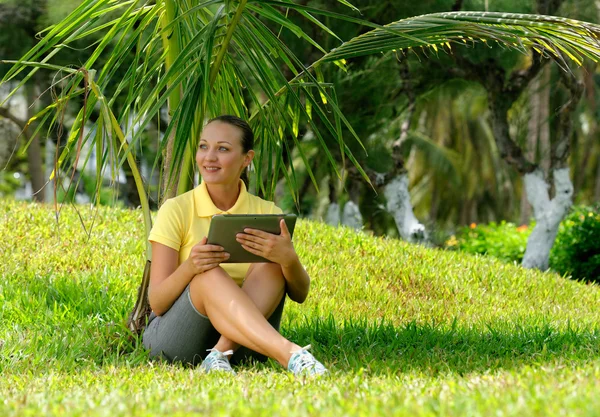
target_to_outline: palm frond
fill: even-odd
[[[495,42],[500,46],[525,52],[531,48],[546,56],[551,57],[563,64],[569,60],[581,65],[585,57],[597,63],[600,58],[600,26],[590,23],[554,16],[482,12],[451,12],[424,15],[398,21],[370,31],[351,40],[334,49],[319,60],[324,62],[333,61],[371,54],[421,47],[427,47],[437,51],[443,48],[451,49],[451,43],[467,44],[471,42]]]

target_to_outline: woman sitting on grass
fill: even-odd
[[[166,201],[160,209],[149,237],[152,247],[152,263],[149,293],[149,301],[153,312],[143,336],[143,343],[152,356],[162,356],[168,360],[196,364],[203,359],[201,368],[207,371],[219,370],[234,373],[227,357],[232,355],[232,362],[250,358],[264,361],[268,355],[295,374],[319,375],[328,372],[307,350],[285,339],[278,331],[286,294],[300,304],[306,299],[311,281],[295,251],[285,221],[281,220],[281,235],[276,235],[252,229],[238,235],[237,239],[247,251],[265,258],[274,263],[234,264],[219,264],[229,257],[222,247],[207,244],[207,236],[212,216],[219,213],[240,214],[279,214],[283,211],[272,203],[248,193],[240,175],[253,159],[254,136],[249,124],[234,116],[220,116],[210,121],[203,130],[196,155],[196,159],[202,178],[201,184],[191,191]]]

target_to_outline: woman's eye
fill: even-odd
[[[229,149],[225,147],[220,147],[219,150],[223,151],[227,151]]]
[[[206,145],[202,144],[198,146],[200,147],[198,148],[202,149],[206,149]]]

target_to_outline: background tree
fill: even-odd
[[[3,29],[0,34],[0,56],[15,59],[22,55],[34,45],[36,33],[46,24],[43,20],[46,16],[47,1],[5,1],[0,2],[0,25]],[[22,114],[17,114],[7,106],[2,106],[0,110],[0,116],[18,127],[18,131],[22,131],[25,144],[27,148],[27,172],[31,181],[34,199],[38,201],[44,201],[44,190],[45,180],[41,141],[37,134],[31,135],[25,128],[28,120],[35,112],[30,112],[31,107]],[[27,103],[31,106],[36,106],[36,99],[39,94],[39,88],[48,84],[44,78],[38,76],[25,86],[25,94]],[[11,154],[17,148],[22,148],[15,142],[10,144],[7,148],[11,148]],[[0,74],[4,75],[6,67],[0,68]]]
[[[489,120],[501,154],[523,175],[528,169],[524,163],[515,164],[514,154],[517,147],[523,152],[529,152],[529,159],[535,164],[546,168],[546,176],[552,181],[548,174],[552,174],[557,166],[567,165],[568,152],[558,158],[556,151],[570,142],[573,131],[569,127],[573,116],[569,114],[576,110],[577,84],[570,83],[574,78],[568,78],[566,91],[576,92],[574,98],[565,97],[562,102],[557,103],[551,108],[562,108],[561,113],[550,113],[550,75],[549,68],[543,72],[545,76],[540,89],[533,85],[532,103],[537,102],[530,114],[529,125],[519,130],[529,137],[529,151],[527,145],[515,138],[510,143],[506,139],[512,126],[519,122],[521,111],[528,111],[527,107],[518,104],[518,99],[528,90],[529,80],[535,80],[538,73],[542,70],[547,59],[542,59],[536,51],[529,57],[509,51],[488,50],[485,46],[473,45],[472,50],[455,49],[449,60],[441,57],[443,72],[435,73],[434,60],[420,59],[418,67],[439,85],[454,77],[461,77],[467,81],[481,84],[489,93],[487,98],[490,114]],[[412,239],[411,226],[418,232],[424,229],[412,214],[407,184],[408,174],[404,168],[404,159],[400,148],[410,148],[412,140],[407,142],[412,121],[423,116],[415,113],[416,103],[420,96],[427,95],[427,83],[421,83],[416,71],[410,69],[405,60],[403,71],[399,71],[400,78],[404,78],[402,92],[409,102],[405,108],[401,131],[397,140],[390,139],[396,170],[403,172],[392,191],[387,184],[388,208],[396,214],[398,228],[405,239]],[[566,14],[573,13],[567,6],[576,7],[581,14],[582,6],[589,6],[590,2],[537,1],[527,3],[505,2],[493,4],[499,11],[540,12],[554,15],[562,4]],[[461,190],[474,190],[473,187],[464,187],[462,182],[455,181],[454,188],[464,204],[460,212],[459,223],[483,220],[490,217],[484,215],[487,196],[500,194],[496,192],[481,192],[481,196],[474,200],[472,191],[470,196],[462,196]],[[547,257],[553,241],[554,232],[542,235],[540,241],[545,244],[535,243],[537,234],[547,226],[540,225],[533,236],[524,265],[543,268],[547,268]],[[454,11],[464,7],[482,7],[484,2],[457,2],[453,4],[441,2],[428,7],[451,7]],[[560,216],[556,216],[549,230],[555,230],[566,212],[570,201],[567,197],[563,202]],[[552,140],[555,157],[551,159],[550,133],[550,121],[556,132],[565,132],[562,139],[553,136]],[[513,188],[506,193],[509,202],[519,200],[514,196],[521,188],[518,180]],[[371,126],[371,130],[384,135],[391,129],[381,125]],[[529,222],[528,204],[522,204],[522,222]],[[465,164],[479,174],[472,177],[485,177],[485,173],[474,168],[472,163]],[[480,181],[480,187],[484,188],[489,184],[499,185],[498,181]],[[588,159],[584,156],[578,167],[578,173],[586,166]],[[441,106],[435,114],[445,114],[450,103],[445,103],[447,107]],[[493,166],[499,175],[504,169],[498,170],[498,165],[482,164],[483,168]],[[514,181],[506,181],[498,177],[503,188]],[[426,146],[421,142],[420,149],[434,150],[434,148]],[[388,172],[382,183],[395,176]],[[375,172],[371,181],[376,184],[375,177],[383,178]],[[538,213],[537,218],[547,219],[546,214]],[[391,81],[389,90],[393,90],[393,78],[385,77]],[[447,122],[444,126],[447,133],[451,125]],[[413,186],[419,175],[412,175]],[[460,115],[453,115],[453,120],[460,120]],[[505,179],[515,176],[509,173],[504,175]],[[540,183],[533,188],[548,187]],[[518,110],[512,111],[515,116],[510,116],[511,110],[516,106]],[[537,248],[545,248],[539,253],[532,249]],[[437,212],[435,203],[430,212]],[[490,137],[482,131],[481,138]],[[554,92],[552,96],[557,98],[561,95]],[[478,143],[485,147],[485,140]],[[371,82],[364,77],[368,86]],[[385,102],[386,96],[379,97]],[[556,72],[554,76],[560,76],[560,72]],[[567,106],[563,105],[567,102],[572,103]],[[594,139],[588,139],[590,145]],[[468,133],[464,139],[469,140]],[[504,216],[511,215],[505,211]],[[540,201],[548,201],[549,197]],[[464,129],[461,134],[469,131]],[[342,100],[343,105],[348,101]],[[496,205],[498,200],[494,198]]]

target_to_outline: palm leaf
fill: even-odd
[[[552,16],[502,13],[478,12],[450,12],[425,15],[398,21],[356,37],[325,55],[320,61],[332,61],[366,55],[418,47],[429,47],[437,51],[439,47],[450,48],[450,43],[495,42],[501,46],[525,52],[531,48],[562,63],[570,60],[580,65],[585,57],[596,62],[600,59],[600,26],[590,23]],[[411,39],[399,34],[410,34]]]

